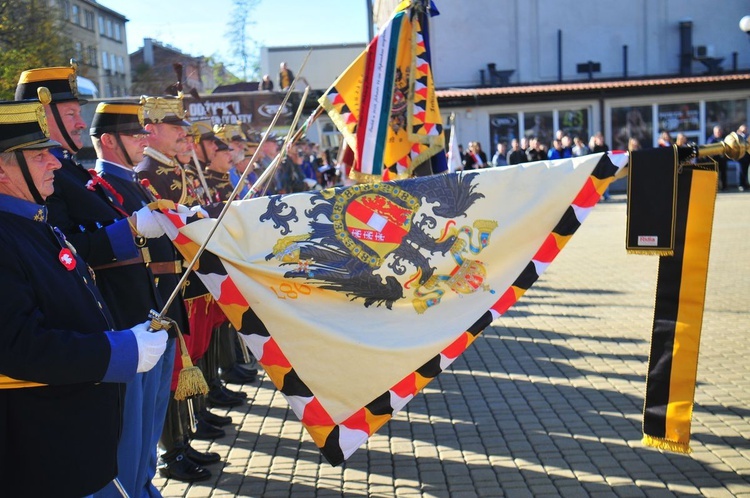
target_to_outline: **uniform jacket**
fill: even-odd
[[[163,305],[168,299],[182,276],[182,271],[176,271],[182,264],[182,258],[166,235],[162,237],[147,239],[146,244],[147,252],[150,262],[146,265],[154,285],[158,292],[158,312],[162,309]],[[119,165],[104,161],[97,161],[97,170],[104,179],[122,196],[124,208],[129,211],[135,211],[155,200],[151,192],[138,182],[136,173]],[[167,316],[177,321],[182,333],[188,334],[187,316],[182,298],[179,294],[167,311]],[[174,264],[175,271],[170,273],[160,270],[154,270],[153,262],[168,267]]]
[[[55,173],[55,193],[48,198],[49,218],[51,224],[58,227],[73,244],[83,258],[96,272],[97,284],[111,311],[117,328],[127,328],[147,320],[149,311],[158,307],[157,292],[153,285],[153,279],[143,262],[142,251],[137,247],[126,217],[133,212],[123,207],[121,196],[107,183],[103,183],[81,166],[69,159],[63,159],[61,168]]]
[[[229,173],[222,173],[209,169],[204,172],[205,179],[210,191],[212,200],[215,202],[223,202],[227,201],[234,189]]]
[[[0,390],[0,480],[3,496],[46,497],[84,496],[101,488],[117,475],[117,445],[121,422],[121,383],[135,378],[138,355],[134,336],[128,332],[104,332],[112,328],[113,320],[86,264],[66,246],[63,236],[46,223],[46,209],[33,203],[0,195],[0,315],[4,318],[0,331],[0,375],[46,384],[47,386]],[[76,264],[74,268],[64,266],[63,261]]]
[[[140,180],[146,180],[152,193],[159,198],[171,200],[176,203],[182,204],[190,207],[204,204],[199,200],[203,197],[202,189],[196,190],[197,179],[192,170],[188,173],[186,169],[175,160],[169,158],[153,149],[147,148],[145,158],[136,166],[135,170]],[[192,299],[208,295],[208,291],[195,273],[191,273],[183,293],[184,299]]]

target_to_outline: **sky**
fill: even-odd
[[[126,16],[130,20],[126,25],[128,52],[131,53],[142,47],[144,38],[152,38],[194,56],[216,56],[224,62],[231,62],[230,42],[227,34],[233,0],[183,0],[179,2],[160,0],[98,0],[100,4]],[[250,17],[252,24],[248,28],[248,35],[260,45],[271,47],[347,43],[363,43],[368,41],[366,0],[259,0]]]

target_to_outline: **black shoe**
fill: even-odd
[[[221,389],[211,389],[206,397],[206,399],[209,405],[215,407],[235,407],[244,404],[244,399],[231,396],[226,393]]]
[[[237,384],[244,384],[254,382],[257,376],[257,370],[253,373],[247,370],[241,368],[236,365],[226,372],[222,372],[221,379],[228,383]]]
[[[244,400],[248,397],[247,393],[240,391],[236,391],[228,389],[226,386],[221,386],[221,390],[228,396],[240,399],[240,400]]]
[[[214,452],[206,452],[204,453],[197,450],[188,445],[185,450],[185,454],[188,458],[194,462],[199,465],[207,465],[219,462],[221,458],[219,454]]]
[[[199,417],[210,424],[217,427],[221,427],[232,424],[232,418],[228,416],[223,416],[213,413],[206,409],[201,411]]]
[[[196,431],[194,432],[191,431],[191,436],[193,439],[204,440],[211,440],[222,437],[226,434],[224,430],[214,426],[203,420],[199,418],[196,424]]]
[[[166,478],[186,482],[194,482],[206,480],[211,477],[211,472],[186,457],[184,453],[181,453],[172,461],[159,468],[160,475]]]

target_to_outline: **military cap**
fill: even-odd
[[[91,136],[100,136],[105,133],[118,133],[127,135],[144,134],[149,133],[144,128],[144,106],[137,102],[100,102],[97,107],[93,118],[90,133]]]
[[[191,123],[185,119],[187,114],[181,97],[166,97],[142,96],[141,100],[144,110],[144,122],[147,124],[158,124],[162,123],[183,126],[191,126]]]
[[[62,146],[57,142],[49,139],[49,130],[46,119],[44,108],[41,102],[26,100],[27,101],[0,102],[0,152],[9,152],[24,149],[39,149]]]
[[[195,143],[199,143],[204,140],[213,140],[217,138],[214,132],[213,124],[210,119],[202,119],[200,120],[193,120],[190,128],[189,133],[194,139]]]
[[[51,102],[54,103],[76,101],[83,105],[87,103],[87,100],[79,98],[77,82],[77,64],[71,59],[71,66],[67,67],[52,67],[40,68],[23,71],[20,76],[16,89],[15,96],[15,100],[37,99],[37,89],[41,87],[47,88],[51,95]]]
[[[214,142],[217,146],[217,151],[233,150],[232,149],[226,142],[225,142],[217,137],[214,137]]]
[[[214,133],[218,138],[227,143],[234,141],[246,142],[247,140],[239,124],[222,124],[220,125],[214,125]]]

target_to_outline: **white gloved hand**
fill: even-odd
[[[201,206],[197,205],[190,208],[190,211],[199,215],[204,218],[209,218],[210,216],[208,212]]]
[[[136,217],[136,229],[139,234],[147,238],[157,238],[166,234],[162,226],[159,222],[158,217],[164,215],[161,213],[155,212],[145,206],[134,213]]]
[[[168,336],[166,330],[154,331],[149,331],[150,321],[146,321],[131,328],[136,340],[138,347],[138,358],[137,373],[147,372],[153,368],[162,356],[166,348]]]

